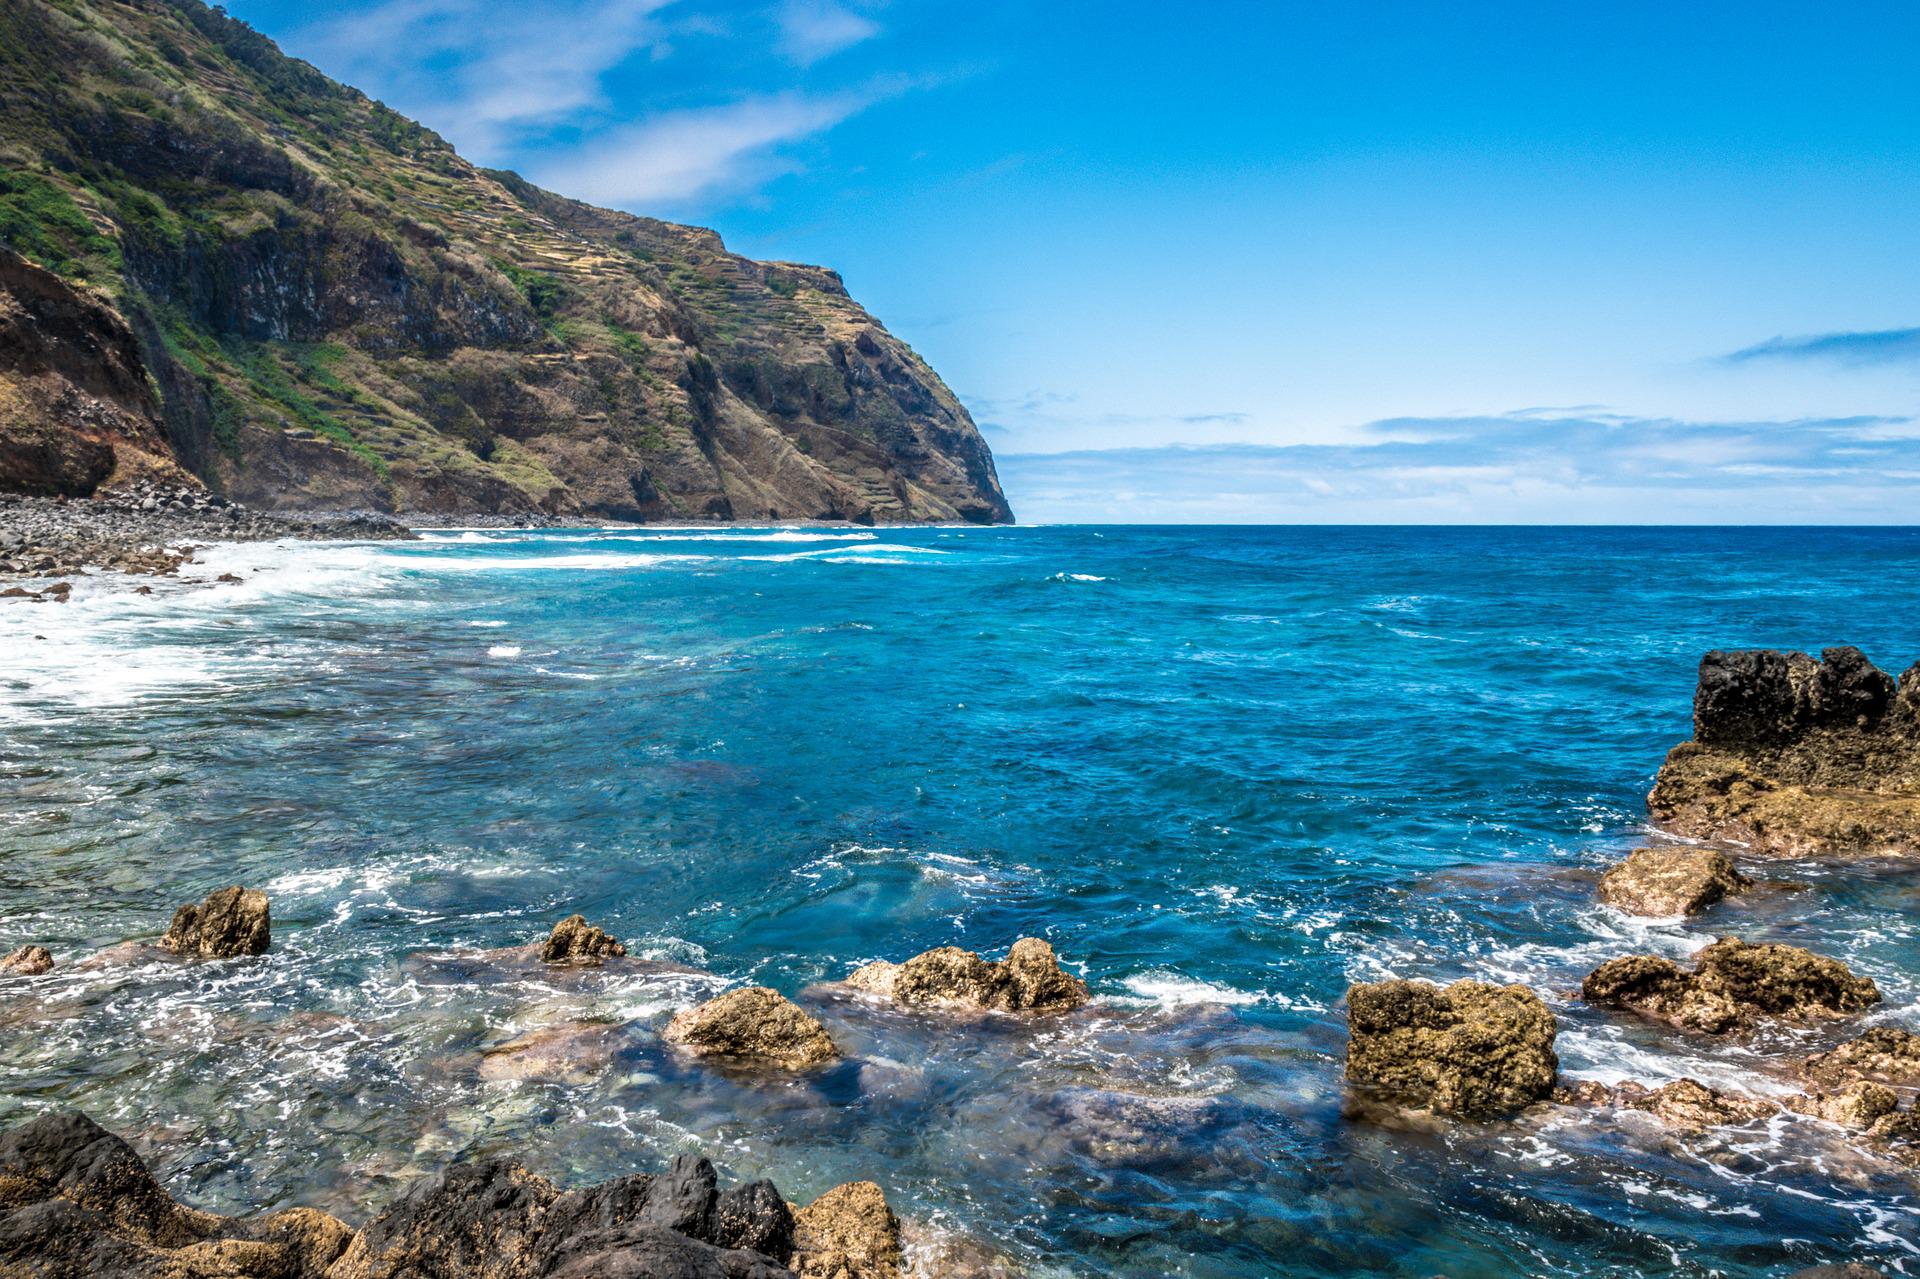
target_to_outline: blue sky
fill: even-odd
[[[650,0],[233,0],[229,7],[300,55],[439,130],[470,156],[599,203],[716,227],[737,252],[834,265],[862,301],[942,372],[987,431],[1017,514],[1031,520],[1914,522],[1920,467],[1920,7],[1890,4],[1018,4],[992,0],[776,0],[762,5]]]

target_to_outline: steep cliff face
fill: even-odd
[[[28,260],[0,259],[0,487],[87,491],[108,472],[178,464],[229,494],[263,506],[595,515],[629,519],[839,518],[890,521],[1011,519],[989,452],[963,407],[924,362],[855,303],[831,270],[734,256],[712,232],[590,207],[467,163],[437,136],[281,53],[263,36],[194,0],[0,0],[0,243]],[[57,375],[26,351],[35,301],[57,285],[111,357],[94,375],[68,343]],[[85,394],[95,416],[69,410]]]

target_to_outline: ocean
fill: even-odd
[[[32,984],[0,980],[0,1125],[72,1105],[134,1140],[179,1198],[225,1212],[312,1203],[361,1221],[414,1179],[464,1155],[507,1152],[563,1184],[658,1168],[680,1149],[708,1152],[730,1177],[770,1176],[796,1201],[852,1178],[880,1181],[924,1256],[971,1254],[1034,1276],[1761,1276],[1837,1259],[1920,1273],[1917,1177],[1796,1116],[1684,1135],[1639,1114],[1553,1108],[1509,1122],[1358,1122],[1341,1117],[1346,986],[1388,976],[1526,982],[1555,1007],[1566,1079],[1699,1081],[1773,1096],[1793,1090],[1790,1059],[1877,1022],[1920,1027],[1920,876],[1890,865],[1768,864],[1765,887],[1690,923],[1633,921],[1595,902],[1596,877],[1645,836],[1645,793],[1666,749],[1687,737],[1696,662],[1712,647],[1857,645],[1894,673],[1920,657],[1920,529],[1007,528],[441,530],[416,543],[215,546],[191,572],[243,581],[137,595],[83,578],[69,603],[0,607],[0,948],[46,943],[62,967]],[[1873,977],[1887,997],[1863,1022],[1731,1043],[1688,1037],[1580,1004],[1583,973],[1619,953],[1687,954],[1722,934],[1812,946]],[[997,957],[1018,936],[1044,936],[1095,993],[1090,1009],[1060,1018],[930,1016],[877,1007],[829,984],[860,963],[953,943]],[[770,984],[822,1016],[848,1059],[821,1072],[776,1080],[686,1060],[658,1039],[672,1010],[739,983]],[[271,894],[275,948],[260,961],[73,965],[85,953],[162,931],[175,905],[238,881]],[[532,941],[577,910],[647,963],[535,975],[483,953]],[[532,1032],[549,1054],[493,1053]]]

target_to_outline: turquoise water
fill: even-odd
[[[1666,747],[1686,736],[1695,662],[1711,646],[1858,644],[1890,670],[1920,657],[1920,531],[1173,529],[448,531],[406,546],[213,547],[197,573],[238,572],[245,584],[125,595],[84,583],[71,605],[0,608],[0,776],[5,778],[0,947],[44,941],[64,960],[161,931],[173,905],[235,880],[271,891],[276,949],[267,959],[187,968],[143,957],[0,987],[0,1124],[67,1103],[136,1138],[182,1197],[225,1211],[308,1202],[359,1217],[452,1156],[506,1150],[564,1182],[653,1167],[690,1146],[802,1198],[855,1176],[879,1179],[929,1249],[974,1242],[1043,1275],[1766,1275],[1842,1258],[1913,1271],[1920,1240],[1913,1176],[1795,1118],[1683,1138],[1628,1117],[1558,1110],[1512,1123],[1379,1126],[1341,1119],[1342,994],[1350,981],[1396,976],[1526,981],[1556,1005],[1566,1074],[1787,1091],[1783,1060],[1845,1030],[1734,1047],[1684,1039],[1583,1008],[1571,994],[1591,965],[1633,949],[1683,955],[1722,932],[1815,946],[1875,977],[1888,997],[1873,1019],[1920,1026],[1919,878],[1891,867],[1774,866],[1775,885],[1691,925],[1635,923],[1593,904],[1594,878],[1642,834],[1645,791]],[[1047,937],[1097,994],[1092,1010],[1056,1021],[916,1017],[874,1007],[827,984],[861,962],[953,943],[995,954],[1023,933]],[[772,984],[820,1013],[850,1059],[818,1075],[776,1082],[686,1062],[657,1039],[672,1009],[739,982]],[[524,944],[576,909],[628,940],[641,965],[559,976],[478,952]],[[555,1026],[576,1053],[529,1080],[485,1052]]]

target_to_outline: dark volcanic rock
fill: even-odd
[[[789,1069],[802,1069],[836,1059],[840,1055],[822,1023],[770,988],[754,987],[729,992],[675,1016],[662,1034],[665,1039],[697,1053],[766,1064]]]
[[[264,954],[270,946],[270,910],[265,893],[235,886],[210,893],[202,903],[180,906],[160,944],[179,956],[215,959]]]
[[[42,975],[53,970],[54,962],[51,953],[44,947],[32,944],[21,946],[0,960],[0,975],[29,976]]]
[[[514,1163],[496,1158],[460,1164],[418,1183],[359,1232],[324,1213],[298,1208],[247,1220],[184,1209],[167,1195],[128,1145],[75,1111],[46,1115],[0,1135],[0,1276],[24,1279],[793,1279],[899,1279],[901,1260],[898,1222],[873,1183],[855,1183],[830,1191],[796,1216],[776,1187],[762,1180],[719,1192],[714,1166],[696,1155],[680,1155],[658,1176],[637,1175],[565,1192]]]
[[[1443,989],[1428,982],[1394,980],[1350,987],[1347,1080],[1392,1101],[1465,1117],[1496,1117],[1517,1111],[1551,1094],[1559,1066],[1554,1046],[1557,1030],[1554,1016],[1537,995],[1524,987],[1462,980]]]
[[[582,915],[574,914],[556,924],[542,946],[540,957],[543,962],[551,964],[598,964],[609,958],[625,957],[627,951],[623,944],[598,927],[589,924]]]
[[[1692,914],[1751,885],[1724,853],[1709,849],[1678,847],[1648,847],[1634,850],[1625,861],[1602,877],[1599,894],[1604,902],[1630,914],[1664,917]]]
[[[1037,938],[1022,938],[1013,945],[1005,961],[989,962],[978,954],[955,947],[934,948],[898,965],[878,960],[855,971],[846,980],[855,987],[906,1005],[956,1004],[987,1010],[1050,1012],[1069,1010],[1086,1003],[1090,997],[1084,983],[1061,969],[1051,945]]]
[[[1777,944],[1755,944],[1724,937],[1696,954],[1691,973],[1669,959],[1644,955],[1627,956],[1604,963],[1587,975],[1581,995],[1590,1003],[1626,1009],[1688,1029],[1716,1034],[1746,1028],[1762,1017],[1801,1021],[1858,1013],[1881,998],[1871,979],[1856,976],[1845,964],[1800,948]]]
[[[1660,827],[1689,837],[1737,840],[1759,855],[1920,855],[1920,665],[1897,681],[1877,668],[1855,647],[1827,648],[1819,661],[1803,653],[1762,650],[1708,653],[1701,663],[1694,705],[1694,738],[1669,752],[1649,797],[1650,815]]]

